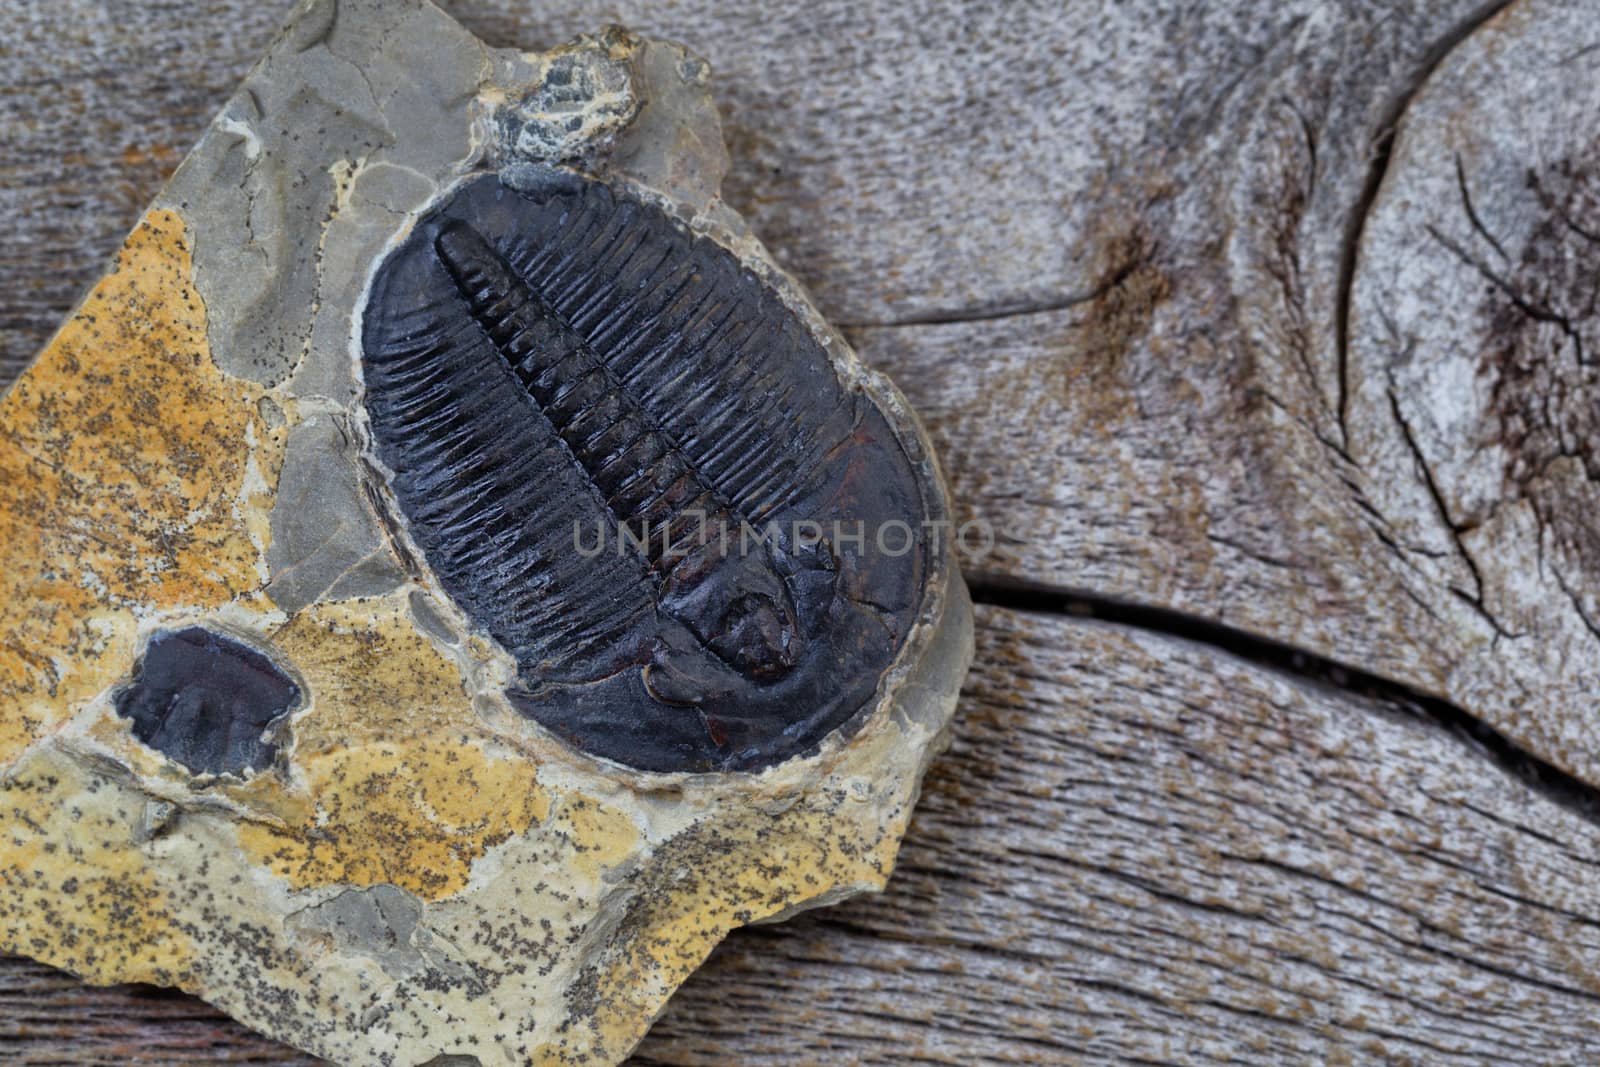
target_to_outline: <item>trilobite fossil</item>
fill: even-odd
[[[129,682],[113,697],[117,713],[131,722],[135,737],[196,773],[243,775],[271,764],[278,748],[267,735],[301,704],[300,687],[264,654],[223,633],[196,626],[174,631],[161,631],[151,638]]]
[[[602,183],[553,170],[515,190],[490,173],[466,180],[418,223],[376,272],[361,321],[365,400],[375,454],[389,474],[386,488],[417,550],[463,614],[516,658],[520,684],[507,695],[517,708],[583,751],[645,770],[743,770],[765,766],[810,749],[868,704],[916,617],[927,565],[928,510],[915,465],[882,412],[858,387],[842,380],[823,346],[777,293],[712,238],[694,235],[665,212]]]

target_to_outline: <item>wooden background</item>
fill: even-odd
[[[1073,3],[940,0],[628,0],[452,0],[444,5],[491,43],[547,46],[611,20],[687,43],[713,61],[735,164],[725,192],[871,362],[891,373],[923,414],[947,462],[962,515],[994,524],[1000,543],[967,567],[978,608],[978,654],[949,753],[935,767],[888,893],[732,937],[680,993],[638,1054],[638,1064],[1587,1063],[1600,1059],[1599,589],[1596,280],[1600,275],[1599,4],[1404,0]],[[0,382],[39,349],[264,44],[284,11],[256,0],[0,0],[0,215]],[[183,996],[139,988],[93,989],[27,961],[0,961],[0,1057],[10,1064],[307,1064]]]

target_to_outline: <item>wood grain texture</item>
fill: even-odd
[[[889,894],[732,938],[674,1002],[640,1053],[640,1063],[1588,1062],[1597,1057],[1597,823],[1529,787],[1527,766],[1572,772],[1566,799],[1600,781],[1592,697],[1600,678],[1600,552],[1594,540],[1594,258],[1600,226],[1593,81],[1600,24],[1581,0],[1073,4],[929,0],[728,5],[710,0],[461,0],[447,7],[494,44],[548,45],[609,20],[686,42],[714,63],[734,161],[726,194],[873,363],[890,372],[930,424],[964,513],[996,525],[1001,543],[970,566],[981,599],[1008,601],[1017,589],[1069,590],[1131,627],[988,608],[954,750],[935,769]],[[39,348],[266,40],[282,11],[243,0],[202,3],[2,0],[11,32],[0,46],[0,203],[14,234],[0,249],[0,380]],[[19,1064],[303,1063],[187,999],[134,990],[89,990],[32,963],[0,969],[0,1049]],[[1392,682],[1380,700],[1338,688],[1338,669],[1308,679],[1229,654],[1245,634]],[[1172,612],[1218,648],[1148,632],[1126,605]],[[1482,722],[1499,740],[1485,748],[1439,728],[1444,721]],[[1451,718],[1417,713],[1412,696],[1447,700]]]

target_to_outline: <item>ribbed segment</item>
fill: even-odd
[[[562,441],[606,501],[614,521],[628,528],[654,570],[666,573],[701,529],[735,525],[739,519],[700,479],[689,462],[645,413],[590,345],[533,291],[474,228],[459,222],[441,229],[435,245],[472,314],[518,381],[536,401]]]
[[[826,518],[809,510],[836,488],[846,468],[830,463],[858,432],[858,404],[842,388],[823,349],[779,297],[719,245],[694,235],[655,208],[617,195],[600,182],[573,181],[526,196],[486,178],[471,182],[415,228],[376,276],[362,323],[366,404],[379,458],[393,473],[390,485],[412,537],[450,598],[516,658],[526,678],[558,681],[603,678],[648,662],[660,639],[663,598],[670,589],[685,613],[696,610],[693,586],[714,569],[696,545],[721,530]],[[722,569],[715,580],[765,592],[784,628],[796,622],[771,558]],[[708,642],[718,634],[715,597],[700,615],[675,615]]]

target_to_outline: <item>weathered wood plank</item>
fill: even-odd
[[[795,1035],[838,1035],[833,1054],[850,1063],[1242,1062],[1567,1062],[1592,1056],[1598,897],[1593,890],[1595,828],[1480,767],[1464,744],[1380,706],[1304,686],[1194,646],[1102,625],[987,611],[981,628],[979,661],[955,748],[934,774],[890,894],[817,917],[814,929],[778,929],[732,942],[709,977],[674,1006],[656,1039],[666,1062],[806,1062]],[[704,987],[728,980],[714,1000]]]
[[[853,334],[865,356],[904,382],[944,451],[964,506],[1003,530],[1001,549],[974,569],[981,581],[1040,583],[1201,616],[1356,665],[1453,702],[1563,769],[1600,782],[1599,743],[1589,705],[1600,674],[1592,529],[1592,370],[1577,357],[1600,348],[1585,278],[1593,275],[1594,170],[1575,160],[1597,124],[1588,95],[1563,87],[1595,62],[1581,8],[1525,1],[1505,6],[1325,10],[1296,25],[1215,110],[1209,130],[1135,170],[1155,186],[1138,212],[1105,214],[1106,231],[1062,237],[1098,243],[1109,255],[1083,301],[1002,320],[864,327]],[[1476,233],[1455,160],[1464,162],[1502,250]],[[1515,282],[1486,297],[1483,265]],[[1576,216],[1564,225],[1550,197]]]
[[[6,1062],[41,1067],[96,1067],[113,1064],[160,1065],[243,1064],[259,1067],[301,1067],[316,1062],[244,1029],[199,1000],[169,991],[133,987],[89,988],[71,976],[31,961],[7,959],[0,975],[0,1054]]]
[[[11,0],[2,7],[7,30],[0,48],[0,208],[10,229],[0,252],[0,381],[7,383],[49,338],[78,298],[99,275],[124,236],[268,40],[284,13],[273,4],[210,4]]]
[[[735,158],[727,194],[874,362],[892,373],[931,423],[966,513],[996,524],[1003,543],[974,569],[984,583],[1036,582],[1226,622],[1449,698],[1546,758],[1599,782],[1589,702],[1600,667],[1587,618],[1600,618],[1588,531],[1590,371],[1577,354],[1600,351],[1579,283],[1591,275],[1593,169],[1578,158],[1594,132],[1584,5],[1445,3],[1028,4],[631,2],[469,0],[448,6],[494,43],[548,44],[612,18],[690,43],[716,66]],[[1595,827],[1506,778],[1456,740],[1371,702],[1306,686],[1166,638],[990,610],[955,751],[938,767],[889,895],[732,939],[671,1006],[640,1058],[661,1063],[1136,1061],[1580,1062],[1595,1057]],[[271,5],[3,0],[10,31],[0,46],[0,206],[14,229],[0,249],[0,381],[38,349],[262,45],[281,13]],[[302,1063],[185,999],[83,987],[28,963],[0,969],[0,1047],[16,1064]],[[1541,405],[1439,406],[1447,380],[1509,399],[1559,398],[1555,416],[1518,437],[1501,415],[1527,420]],[[1499,456],[1486,431],[1531,448]],[[1527,459],[1528,477],[1482,473]]]

